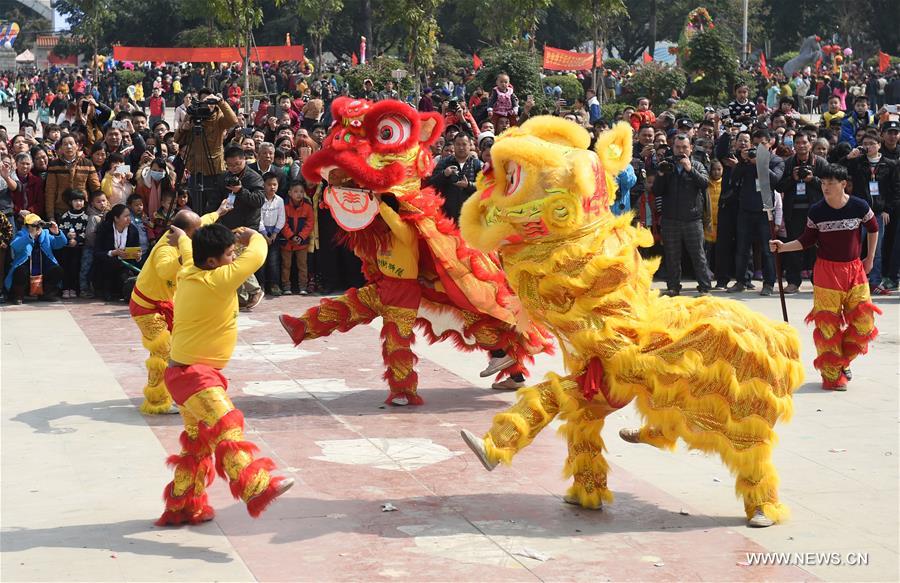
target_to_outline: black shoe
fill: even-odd
[[[746,290],[753,291],[755,291],[756,287],[755,284],[752,283],[752,280],[745,284],[745,286]]]
[[[23,305],[23,299],[20,297],[16,297],[11,299],[10,303],[13,305]]]
[[[38,301],[54,303],[52,302],[60,302],[61,300],[58,294],[44,294],[38,298]]]
[[[742,283],[737,282],[726,289],[726,293],[739,293],[744,291],[750,287]]]
[[[676,297],[680,295],[680,290],[665,289],[660,292],[660,296],[671,297]]]
[[[710,290],[705,288],[699,288],[698,286],[697,291],[698,296],[709,296],[710,294]]]
[[[769,296],[773,295],[774,290],[772,285],[764,284],[760,293],[761,296]]]
[[[722,290],[727,289],[728,285],[727,286],[727,282],[716,282],[716,283],[713,288],[713,289],[718,290]]]

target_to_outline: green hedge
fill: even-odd
[[[581,81],[574,75],[569,74],[565,75],[552,75],[544,78],[544,87],[552,87],[558,84],[562,90],[562,98],[570,102],[575,99],[584,97],[584,88]]]
[[[603,68],[619,72],[627,68],[628,64],[625,60],[618,58],[610,58],[604,60],[603,64]]]
[[[602,118],[610,124],[612,124],[615,119],[625,108],[630,107],[635,108],[633,104],[617,101],[615,102],[604,102],[601,107]]]
[[[480,56],[484,64],[467,87],[469,95],[479,86],[489,93],[495,85],[497,76],[501,73],[506,73],[509,77],[517,95],[522,101],[527,94],[534,94],[535,100],[544,95],[540,74],[542,63],[538,55],[527,50],[503,47],[497,47],[483,51]]]
[[[398,83],[391,75],[392,71],[399,69],[408,70],[407,66],[401,61],[393,57],[382,56],[350,69],[345,72],[343,81],[349,84],[351,95],[360,95],[363,90],[363,83],[365,79],[372,79],[376,91],[382,90],[386,81],[390,80],[394,82],[395,89],[404,94],[412,90],[413,86],[412,80],[409,74]]]
[[[144,79],[145,73],[141,71],[136,71],[125,69],[116,71],[116,75],[119,81],[120,86],[127,87],[127,86],[139,83]]]
[[[701,121],[704,116],[704,105],[688,99],[685,99],[678,101],[674,108],[676,115],[681,114],[687,115],[692,121],[697,122]]]
[[[668,66],[657,63],[648,63],[638,67],[634,75],[626,79],[623,88],[628,102],[636,105],[637,98],[648,97],[654,110],[659,107],[664,107],[666,102],[670,97],[673,89],[683,92],[686,85],[686,77],[684,72],[681,68]]]
[[[790,60],[798,56],[800,54],[796,51],[789,51],[771,58],[771,65],[776,67],[783,68],[786,63]]]

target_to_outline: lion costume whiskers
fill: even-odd
[[[601,135],[592,153],[587,132],[573,123],[554,117],[537,117],[502,134],[492,148],[492,166],[479,177],[477,192],[464,204],[460,232],[469,244],[486,252],[498,252],[507,278],[529,315],[555,335],[563,353],[567,375],[550,374],[543,383],[519,390],[517,403],[496,416],[483,441],[464,431],[465,439],[490,470],[498,461],[507,463],[558,415],[565,423],[560,430],[569,443],[564,472],[575,479],[565,499],[591,509],[612,501],[601,433],[607,415],[633,401],[646,423],[633,440],[671,449],[679,437],[693,449],[717,453],[736,476],[736,491],[743,499],[748,520],[761,514],[769,524],[785,519],[788,509],[778,501],[778,476],[771,460],[775,421],[790,419],[793,390],[802,382],[798,335],[789,325],[772,322],[735,301],[710,298],[662,297],[650,286],[658,261],[644,261],[637,250],[653,244],[650,231],[632,226],[630,215],[615,217],[608,208],[615,195],[614,177],[630,162],[631,129],[624,123]]]

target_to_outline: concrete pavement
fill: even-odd
[[[481,433],[514,396],[489,390],[478,374],[484,361],[443,346],[416,344],[424,408],[385,409],[377,324],[293,348],[276,322],[278,312],[299,313],[317,299],[296,297],[268,299],[252,314],[241,314],[239,346],[228,370],[231,396],[247,416],[248,436],[298,483],[259,520],[251,520],[219,480],[209,489],[217,520],[197,528],[161,529],[151,525],[162,509],[160,494],[170,476],[163,459],[177,448],[178,418],[139,415],[144,353],[124,305],[81,302],[4,308],[0,311],[2,427],[2,580],[23,581],[239,580],[289,581],[757,580],[898,581],[898,324],[898,299],[879,299],[881,336],[856,366],[848,393],[820,392],[812,364],[811,330],[801,322],[811,305],[810,291],[789,298],[791,322],[800,330],[808,382],[796,393],[794,420],[780,427],[775,459],[781,475],[781,495],[794,511],[791,522],[765,530],[747,530],[729,473],[717,459],[684,451],[668,453],[619,441],[616,430],[639,423],[631,406],[609,417],[604,432],[616,501],[601,512],[583,511],[560,502],[567,484],[559,475],[565,455],[565,442],[548,429],[517,457],[513,466],[486,473],[457,436],[462,427]],[[866,553],[867,566],[803,565],[750,566],[747,552],[796,553]],[[778,299],[747,294],[742,300],[771,317],[779,317]],[[538,359],[532,379],[562,368],[559,357]],[[385,502],[398,510],[382,512]]]

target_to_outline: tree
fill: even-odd
[[[691,97],[699,97],[702,102],[713,103],[721,100],[727,96],[728,90],[734,83],[738,70],[739,60],[734,48],[735,44],[727,42],[724,35],[716,27],[696,33],[689,43],[687,56],[684,60],[684,67],[692,81],[690,88]]]
[[[111,0],[58,0],[54,5],[56,10],[69,21],[72,33],[71,37],[61,44],[60,52],[75,54],[90,51],[92,58],[93,78],[97,80],[97,57],[101,43],[101,38],[106,28],[115,21],[117,14],[113,11]]]
[[[495,46],[514,46],[524,43],[527,36],[529,48],[534,51],[538,27],[554,0],[468,0],[479,16],[476,20],[476,25],[488,43]]]
[[[407,62],[413,71],[417,89],[424,75],[433,68],[438,46],[439,27],[436,18],[438,11],[444,0],[385,0],[384,7],[385,12],[384,17],[388,23],[398,25],[403,32],[402,48],[408,55]]]
[[[249,110],[250,97],[249,93],[250,83],[250,57],[251,37],[254,28],[262,22],[263,14],[256,0],[209,0],[216,18],[226,29],[230,41],[240,47],[243,64],[244,86],[243,92],[245,103],[245,108]]]
[[[592,66],[592,87],[602,99],[602,92],[597,91],[599,83],[597,55],[598,49],[602,50],[605,46],[608,33],[616,21],[628,18],[628,12],[622,0],[561,0],[562,4],[577,15],[577,21],[590,31],[592,42],[592,51],[594,55],[594,60]]]
[[[307,32],[312,40],[316,71],[322,71],[323,42],[331,32],[331,25],[338,13],[340,13],[344,6],[343,0],[276,0],[276,5],[282,7],[289,3],[293,4],[297,13],[303,17],[314,15],[307,23]]]

